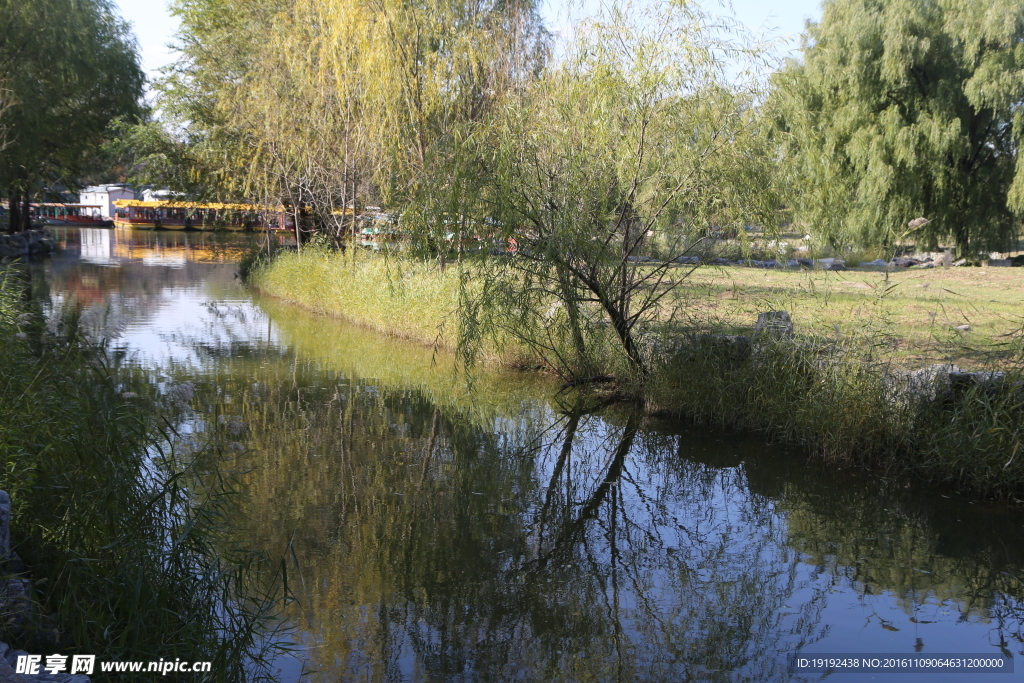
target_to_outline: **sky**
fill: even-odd
[[[116,0],[123,17],[130,22],[138,39],[144,69],[151,80],[159,76],[159,69],[174,60],[174,52],[168,46],[173,40],[179,24],[167,11],[165,0]],[[789,45],[791,50],[798,46],[797,37],[802,30],[806,19],[820,19],[820,0],[732,0],[731,5],[733,15],[756,32],[790,39]],[[557,25],[563,12],[563,0],[544,0],[542,12],[548,25]],[[702,4],[710,11],[720,14],[729,13],[729,3],[716,0],[702,0]],[[584,0],[586,4],[595,0]]]

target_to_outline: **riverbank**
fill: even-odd
[[[6,351],[0,374],[0,488],[11,493],[11,557],[5,559],[5,577],[21,579],[27,590],[26,599],[3,603],[0,640],[28,653],[93,654],[100,660],[209,660],[217,680],[267,680],[263,657],[276,638],[264,639],[263,630],[273,628],[276,605],[273,568],[261,554],[235,540],[229,523],[235,486],[225,472],[223,451],[216,442],[188,449],[176,435],[183,412],[179,391],[166,395],[142,374],[112,369],[103,348],[80,335],[74,312],[60,320],[48,319],[25,296],[24,275],[15,269],[0,271],[0,339]]]
[[[1017,270],[962,269],[895,276],[874,272],[841,273],[770,273],[702,268],[679,290],[677,302],[686,305],[687,323],[660,330],[646,340],[653,376],[642,389],[625,388],[652,412],[692,419],[730,429],[755,429],[786,443],[804,447],[838,465],[873,469],[885,476],[916,476],[978,494],[1009,499],[1024,498],[1024,455],[1018,458],[1022,435],[1020,340],[1004,332],[1008,301],[988,309],[982,300],[997,291],[1009,297]],[[474,285],[460,282],[455,268],[440,273],[434,263],[364,254],[355,257],[311,249],[301,254],[285,253],[252,271],[249,281],[263,292],[318,313],[338,316],[386,333],[427,344],[453,345],[460,288]],[[930,344],[901,344],[899,332],[908,328],[890,316],[893,311],[916,315],[899,290],[914,295],[933,286],[936,291],[921,298],[955,316],[939,292],[956,298],[962,311],[973,308],[978,330],[968,345],[964,330],[953,330],[942,338],[934,333]],[[755,311],[787,306],[796,324],[794,336],[775,337],[754,332]],[[967,370],[1004,372],[997,381],[974,381]],[[773,279],[758,293],[740,278]],[[838,330],[826,316],[844,320]],[[961,286],[951,292],[950,279],[957,279]],[[925,338],[919,327],[912,329],[918,340]],[[871,289],[850,285],[872,281]],[[722,292],[740,293],[734,299],[722,296]]]

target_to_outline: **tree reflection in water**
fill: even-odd
[[[709,468],[677,457],[671,440],[647,435],[636,414],[595,414],[575,407],[560,414],[535,405],[526,427],[502,432],[500,418],[486,424],[437,407],[415,391],[395,392],[357,381],[340,381],[333,387],[307,385],[300,377],[294,387],[268,381],[246,418],[253,429],[250,445],[261,459],[248,477],[254,499],[273,500],[272,514],[263,516],[255,532],[272,547],[292,538],[301,578],[293,615],[303,629],[317,680],[787,680],[785,653],[819,636],[815,578],[800,571],[799,555],[786,547],[785,526],[773,522],[773,506],[748,492],[740,468]]]

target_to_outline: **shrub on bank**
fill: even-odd
[[[341,252],[325,248],[305,247],[302,252],[280,251],[270,263],[257,263],[249,272],[247,281],[260,290],[322,314],[337,316],[393,336],[450,347],[455,345],[460,282],[458,270],[453,267],[440,271],[435,262],[399,257],[380,256],[353,249]]]

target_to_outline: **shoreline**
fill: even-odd
[[[1024,494],[1024,456],[1015,458],[1024,436],[1005,425],[1021,425],[1021,407],[1017,397],[1020,369],[1012,366],[996,383],[991,374],[967,372],[952,364],[935,364],[911,372],[881,358],[866,362],[858,349],[839,345],[835,340],[808,335],[775,337],[716,334],[722,330],[690,330],[673,338],[673,344],[652,355],[651,381],[643,387],[622,386],[621,399],[636,402],[650,416],[687,420],[726,429],[754,430],[790,445],[806,448],[816,458],[845,467],[854,466],[871,471],[912,473],[915,477],[968,494],[1017,502]],[[331,255],[292,255],[286,263],[278,259],[259,267],[245,282],[256,291],[311,313],[337,318],[382,334],[451,351],[440,334],[427,341],[423,319],[446,309],[442,302],[419,291],[409,294],[410,285],[438,291],[437,280],[454,279],[425,269],[399,273],[399,287],[392,286],[390,295],[376,297],[375,316],[360,315],[361,303],[333,298],[354,284],[337,281],[370,274],[369,258],[345,271],[329,271],[335,279],[325,288],[317,278],[326,274]],[[382,324],[393,312],[418,301],[422,306],[414,313],[418,322],[400,333],[394,324]],[[493,354],[484,361],[518,369],[536,366],[508,364]],[[304,280],[288,279],[300,264]],[[450,318],[436,324],[442,329]]]

